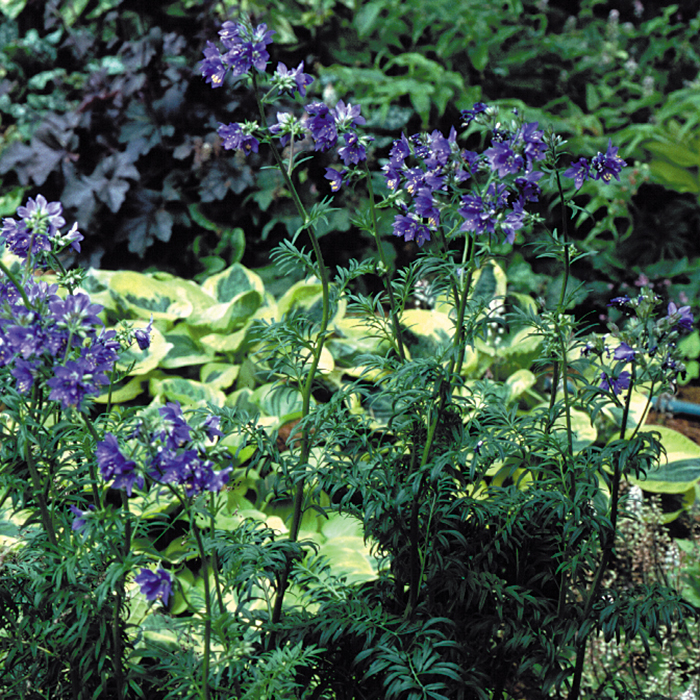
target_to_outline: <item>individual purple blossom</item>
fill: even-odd
[[[188,497],[196,495],[204,491],[219,492],[228,481],[232,466],[219,471],[213,470],[211,461],[201,459],[195,450],[186,450],[178,456],[178,465],[179,483],[185,486],[185,492]]]
[[[98,304],[92,304],[89,295],[79,292],[68,296],[63,300],[57,300],[49,303],[49,308],[56,321],[57,328],[66,328],[69,332],[84,336],[89,333],[94,333],[94,327],[104,325],[98,315],[104,308]]]
[[[388,189],[395,191],[399,187],[401,180],[401,170],[390,162],[382,166],[382,168]]]
[[[495,144],[484,152],[492,170],[498,173],[498,176],[502,178],[510,174],[517,174],[525,167],[525,159],[520,155],[514,152],[509,141],[504,141]]]
[[[345,132],[344,137],[346,145],[338,149],[338,154],[341,158],[346,166],[356,165],[367,159],[366,150],[357,134],[353,132]]]
[[[34,323],[30,321],[25,325],[12,325],[7,327],[6,332],[6,338],[15,353],[22,358],[27,359],[42,354],[44,348],[48,339],[48,332],[40,325],[38,317]],[[37,315],[34,314],[27,314],[29,318]]]
[[[546,157],[547,145],[544,139],[544,131],[537,128],[539,122],[530,122],[522,125],[517,134],[517,138],[518,142],[523,144],[522,148],[527,161],[527,166],[528,170],[532,168],[533,161],[541,161]]]
[[[427,187],[423,187],[417,192],[415,200],[415,212],[421,217],[428,220],[429,224],[434,228],[438,227],[440,220],[440,213],[436,206],[431,190]]]
[[[81,357],[76,360],[67,360],[64,365],[54,367],[54,377],[45,382],[50,389],[49,399],[60,402],[64,410],[73,407],[80,409],[85,398],[99,394],[103,386],[109,384],[109,380],[103,372],[95,372],[92,363],[85,355],[89,352],[89,348],[84,348]]]
[[[65,220],[62,215],[62,204],[59,202],[54,202],[48,203],[44,195],[38,194],[36,200],[29,198],[26,205],[18,207],[17,211],[17,215],[24,220],[27,227],[35,233],[48,235],[52,239],[61,227],[65,225]]]
[[[151,343],[151,338],[153,322],[153,314],[151,314],[150,320],[146,327],[142,329],[136,329],[134,332],[134,336],[140,349],[143,351],[149,348]]]
[[[211,84],[214,89],[222,86],[228,69],[226,64],[224,63],[222,55],[220,51],[213,42],[207,40],[207,46],[203,51],[205,58],[199,62],[200,69],[202,76],[206,78],[206,82]]]
[[[174,449],[181,446],[190,441],[191,437],[191,429],[183,415],[181,407],[178,402],[169,402],[164,406],[159,408],[158,411],[162,418],[168,425],[168,430],[165,436],[165,441],[168,446]]]
[[[343,176],[348,171],[344,170],[340,171],[330,167],[325,168],[325,173],[324,177],[329,180],[331,189],[334,193],[335,192],[339,191],[342,186],[343,182]]]
[[[389,153],[390,158],[390,162],[394,167],[399,168],[403,165],[405,160],[411,153],[410,143],[403,133],[399,139],[395,140]]]
[[[339,100],[335,107],[331,111],[337,127],[341,131],[357,128],[357,126],[363,125],[367,122],[361,115],[361,109],[360,105],[345,104],[343,100]]]
[[[218,33],[222,42],[227,49],[231,49],[242,34],[246,32],[246,28],[243,24],[235,23],[229,20],[223,23]]]
[[[17,358],[13,368],[10,373],[16,379],[16,388],[19,393],[24,394],[28,393],[34,384],[37,375],[40,362],[37,360],[26,360],[21,358]]]
[[[251,152],[257,153],[259,149],[259,142],[242,124],[236,123],[232,123],[225,125],[220,123],[218,132],[223,142],[223,147],[228,150],[243,150],[247,156]]]
[[[132,490],[135,485],[142,489],[144,482],[143,477],[136,472],[136,462],[126,459],[120,450],[117,438],[112,433],[107,433],[103,441],[97,443],[95,454],[102,477],[106,481],[114,479],[110,487],[117,489],[124,489],[128,496],[132,496]]]
[[[425,178],[425,172],[419,167],[407,168],[403,173],[404,178],[406,182],[405,188],[411,195],[415,195],[424,184]]]
[[[443,134],[438,130],[434,130],[428,137],[428,141],[429,153],[425,159],[426,165],[430,171],[446,166],[452,154],[451,144],[456,141],[456,132],[453,126],[449,138],[445,138]]]
[[[628,295],[622,295],[612,299],[608,302],[607,306],[623,306],[627,305],[632,301]]]
[[[234,75],[245,75],[254,66],[260,73],[265,71],[269,55],[265,47],[271,43],[274,30],[267,30],[267,25],[263,23],[257,26],[252,35],[244,25],[240,25],[232,31],[228,31],[222,39],[229,50],[222,58],[230,67]]]
[[[76,252],[80,253],[81,249],[80,242],[84,240],[84,236],[78,230],[78,223],[74,221],[74,223],[68,232],[61,238],[64,242],[69,244],[72,249]]]
[[[88,510],[84,511],[80,509],[73,505],[70,505],[70,509],[72,513],[76,516],[72,522],[71,529],[74,531],[80,531],[84,528],[86,524],[86,520],[85,516],[89,513],[90,510],[95,510],[95,505],[90,505]]]
[[[42,252],[50,252],[52,248],[50,240],[47,235],[30,230],[24,221],[18,222],[11,218],[3,219],[2,238],[7,248],[15,255],[24,259],[30,254],[35,255]]]
[[[563,174],[563,176],[574,180],[574,183],[577,190],[580,189],[584,182],[589,178],[590,170],[590,166],[588,160],[582,157],[577,161],[571,164],[571,165]]]
[[[615,350],[613,354],[614,359],[624,361],[633,361],[637,352],[626,343],[622,342]]]
[[[166,606],[172,592],[172,580],[170,574],[162,568],[158,568],[155,573],[143,567],[140,573],[134,579],[136,583],[140,586],[141,593],[145,596],[148,601],[153,601],[160,598]]]
[[[601,381],[599,387],[604,390],[610,391],[615,395],[619,394],[624,390],[629,388],[631,378],[631,374],[627,371],[623,371],[616,377],[610,377],[604,372],[602,372],[600,377]]]
[[[269,131],[280,139],[280,145],[284,147],[288,145],[292,136],[296,137],[306,135],[306,129],[294,115],[288,112],[277,112],[277,123],[269,127]]]
[[[208,415],[205,419],[202,425],[205,430],[207,435],[210,439],[214,439],[216,437],[223,437],[223,434],[220,429],[220,417],[213,415]]]
[[[687,331],[691,331],[694,321],[694,317],[690,310],[690,306],[686,305],[679,308],[673,301],[668,304],[667,317],[671,323],[677,327]]]
[[[90,372],[95,374],[100,373],[111,373],[115,365],[119,358],[120,344],[116,339],[116,331],[103,329],[90,345],[81,350],[81,358]],[[108,379],[104,376],[104,383],[108,383]]]
[[[521,202],[515,202],[511,211],[507,213],[505,217],[500,223],[500,228],[506,236],[506,243],[513,244],[515,237],[517,231],[524,227],[525,221],[525,213]]]
[[[541,189],[537,181],[545,174],[542,172],[533,170],[525,175],[517,177],[514,181],[514,185],[518,190],[523,198],[527,202],[537,202],[541,193]]]
[[[479,195],[467,195],[462,198],[462,207],[457,211],[465,219],[460,230],[465,231],[472,231],[478,235],[485,233],[493,233],[500,216],[505,210],[508,199],[508,191],[504,184],[491,183],[483,197]]]

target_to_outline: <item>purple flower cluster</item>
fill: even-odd
[[[607,306],[621,307],[636,316],[629,329],[621,331],[616,325],[611,324],[612,335],[618,340],[611,348],[602,336],[596,336],[583,347],[581,354],[585,357],[595,353],[601,362],[601,368],[599,388],[616,396],[630,387],[633,376],[644,382],[649,381],[657,385],[662,384],[673,386],[679,377],[685,375],[687,369],[678,356],[677,341],[679,334],[692,330],[694,318],[689,306],[678,307],[673,301],[668,304],[666,315],[659,316],[657,309],[661,302],[661,298],[648,288],[642,288],[637,296],[622,295],[611,299]]]
[[[44,252],[57,253],[68,244],[79,250],[79,242],[82,238],[75,225],[65,236],[59,230],[65,223],[60,202],[48,203],[43,196],[39,195],[17,210],[20,221],[5,218],[3,229],[4,242],[12,252],[28,259],[24,269],[24,278],[0,276],[0,369],[14,379],[17,391],[25,395],[36,386],[48,390],[48,399],[59,402],[64,409],[73,407],[81,409],[86,398],[98,394],[108,384],[121,348],[114,331],[106,331],[99,315],[104,307],[91,303],[88,295],[78,291],[59,297],[58,285],[50,285],[36,278],[33,273],[42,262]],[[150,327],[141,331],[141,343],[150,332]]]
[[[76,252],[80,252],[80,242],[84,237],[78,232],[76,223],[66,234],[61,235],[60,230],[65,224],[65,220],[62,215],[62,206],[60,202],[48,202],[40,193],[35,199],[29,198],[26,205],[17,208],[18,221],[13,218],[4,218],[0,239],[12,253],[23,259],[30,255],[38,255],[42,253],[58,252],[61,248],[70,245]]]
[[[580,188],[586,180],[590,179],[599,180],[609,183],[613,177],[619,181],[620,179],[619,175],[623,167],[627,165],[625,161],[617,154],[619,148],[611,146],[613,141],[609,140],[608,148],[605,153],[599,152],[592,158],[590,162],[585,158],[581,158],[570,166],[563,174],[566,177],[573,179],[575,184],[576,190]]]
[[[124,489],[130,497],[134,487],[144,488],[144,472],[157,483],[184,487],[187,496],[194,496],[204,491],[219,492],[227,482],[232,468],[228,467],[218,471],[213,469],[213,463],[205,457],[198,441],[192,438],[195,433],[211,438],[223,435],[218,428],[218,418],[210,415],[197,431],[187,423],[179,403],[171,402],[158,409],[160,420],[157,427],[148,431],[139,430],[135,436],[136,441],[133,445],[134,460],[125,456],[116,437],[109,432],[97,446],[96,455],[101,474],[106,481],[113,480],[111,488]],[[136,459],[141,463],[141,467],[137,466]]]
[[[306,95],[306,89],[313,81],[313,77],[303,72],[304,70],[304,62],[302,61],[295,69],[289,69],[285,64],[280,62],[272,78],[272,85],[278,90],[279,94],[287,93],[292,96],[297,92],[304,98]]]
[[[460,196],[459,229],[477,234],[501,232],[509,243],[513,242],[517,231],[525,225],[527,203],[537,201],[541,191],[538,182],[543,173],[534,170],[535,162],[544,160],[547,148],[543,133],[535,122],[517,125],[510,133],[501,127],[492,133],[492,146],[481,155],[458,147],[456,130],[452,129],[448,137],[437,131],[408,138],[404,135],[393,144],[388,162],[383,168],[388,188],[404,196],[396,205],[402,210],[394,219],[393,234],[422,246],[439,227],[445,206],[444,197],[461,189],[468,180],[475,181],[478,174],[487,174],[487,183],[480,189],[475,185],[471,193]],[[484,103],[478,103],[464,114],[465,123],[469,123],[489,109]]]
[[[81,408],[85,398],[98,394],[109,381],[108,376],[118,358],[119,343],[115,339],[115,331],[106,332],[97,314],[102,310],[101,306],[91,304],[88,296],[80,292],[68,295],[63,299],[57,295],[57,286],[31,280],[23,287],[28,304],[11,282],[4,280],[0,282],[0,299],[4,301],[0,317],[0,368],[7,367],[20,393],[27,394],[36,383],[44,383],[50,391],[48,399],[60,402],[63,408],[74,407]]]
[[[268,30],[266,24],[260,24],[254,29],[245,25],[228,21],[223,24],[219,34],[225,50],[223,54],[214,42],[208,41],[204,53],[205,58],[199,63],[202,76],[215,88],[219,87],[223,84],[226,73],[230,70],[234,76],[241,76],[248,73],[253,67],[260,72],[264,72],[269,58],[266,48],[272,41],[273,30]]]

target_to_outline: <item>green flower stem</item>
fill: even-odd
[[[124,700],[124,683],[122,663],[121,626],[120,613],[123,597],[122,590],[117,590],[114,600],[112,615],[112,636],[113,658],[113,667],[115,679],[116,691],[118,700]],[[122,588],[120,580],[120,589]]]
[[[558,337],[560,356],[560,362],[555,365],[549,408],[550,421],[552,421],[553,411],[559,383],[562,387],[564,400],[568,455],[573,456],[573,443],[570,400],[568,386],[568,365],[566,344],[559,321],[564,312],[564,306],[570,273],[570,256],[568,234],[568,221],[563,190],[559,170],[556,170],[557,185],[560,199],[562,234],[563,238],[564,266],[562,285],[556,309],[557,320],[555,329]],[[570,494],[574,495],[576,487],[573,472],[571,471],[572,484],[570,486]],[[549,423],[546,433],[551,430],[553,423]]]
[[[51,517],[44,495],[44,487],[33,457],[31,449],[31,444],[28,440],[25,444],[25,455],[27,464],[32,480],[36,497],[40,508],[44,529],[48,537],[51,544],[55,547],[57,544],[56,536]]]
[[[453,369],[457,374],[461,373],[464,357],[465,348],[464,345],[464,321],[469,293],[472,285],[474,268],[475,246],[474,240],[472,236],[467,236],[467,246],[463,255],[463,263],[462,270],[466,267],[467,273],[461,295],[458,311],[458,316],[454,344],[456,356],[452,358],[451,362],[450,375]],[[454,363],[456,358],[456,368]]]
[[[460,297],[455,335],[453,341],[453,352],[450,358],[446,374],[440,379],[437,389],[439,399],[437,407],[429,418],[428,430],[419,467],[421,471],[427,464],[439,422],[445,408],[450,390],[450,382],[453,375],[461,371],[465,349],[463,328],[469,294],[473,279],[475,248],[473,237],[467,236],[467,246],[463,258],[466,262],[467,273],[462,275],[464,279]],[[411,540],[410,547],[410,566],[411,578],[409,588],[409,597],[404,616],[409,617],[417,605],[422,575],[418,542],[419,532],[419,509],[423,491],[424,481],[421,485],[413,500],[410,525]]]
[[[205,610],[204,649],[202,663],[202,684],[200,694],[201,700],[209,700],[210,695],[209,678],[209,673],[211,649],[211,623],[212,619],[211,600],[208,566],[209,561],[204,546],[200,531],[194,520],[192,509],[190,509],[191,527],[195,535],[202,562],[201,567],[204,586]]]
[[[598,598],[603,579],[606,573],[612,557],[617,529],[620,484],[622,475],[622,456],[618,456],[615,462],[612,483],[610,513],[610,534],[603,545],[603,554],[581,619],[582,623],[589,618],[594,604]],[[568,700],[578,700],[588,635],[579,641],[572,685]],[[635,378],[635,367],[632,363],[632,374],[625,402],[620,430],[620,439],[624,440],[628,422],[631,403],[631,399]]]
[[[402,362],[406,359],[400,324],[389,273],[389,269],[384,251],[382,247],[379,232],[374,193],[371,174],[366,159],[364,164],[372,221],[372,230],[376,243],[382,267],[382,272],[381,276],[385,287],[389,302],[395,340],[396,340],[396,349]]]
[[[222,592],[222,588],[218,570],[219,568],[218,556],[216,550],[212,554],[212,567],[214,575],[217,599],[219,606],[220,612],[223,616],[225,609]],[[210,524],[212,537],[215,537],[215,517],[213,513],[210,513]]]
[[[312,228],[309,217],[285,165],[282,157],[274,142],[270,141],[270,146],[279,170],[283,177],[303,223],[301,227],[307,230],[316,261],[322,289],[322,316],[307,378],[302,389],[302,420],[309,415],[313,384],[316,376],[330,321],[330,285],[329,276],[318,240]],[[296,486],[294,497],[293,513],[290,527],[289,540],[293,542],[297,541],[303,513],[304,497],[304,481],[302,478]],[[281,616],[283,600],[292,564],[289,557],[280,576],[279,588],[276,596],[272,622],[277,624]],[[311,449],[311,441],[308,429],[302,429],[301,444],[298,464],[302,466],[307,465]],[[266,123],[265,111],[259,95],[257,76],[253,73],[253,86],[262,124]]]

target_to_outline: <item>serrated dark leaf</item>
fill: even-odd
[[[0,174],[15,170],[21,185],[28,185],[31,181],[38,186],[43,185],[51,173],[58,168],[62,160],[76,158],[72,152],[78,145],[74,130],[81,118],[75,113],[66,115],[50,114],[40,125],[32,137],[30,145],[18,143],[13,144],[5,151],[0,159]]]
[[[215,161],[202,180],[200,190],[200,199],[204,202],[221,201],[229,191],[239,194],[249,187],[254,186],[255,178],[250,167],[246,164],[241,168],[235,168],[233,159],[222,158]]]

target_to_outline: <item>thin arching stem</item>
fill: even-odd
[[[313,229],[313,225],[294,184],[291,178],[291,170],[285,166],[284,160],[275,144],[271,140],[269,144],[277,165],[302,221],[302,228],[307,231],[314,254],[322,290],[322,314],[306,379],[302,388],[302,420],[309,415],[311,402],[312,390],[318,369],[329,326],[331,313],[330,306],[330,286],[329,275],[318,240]],[[289,537],[290,541],[295,542],[298,538],[303,513],[305,484],[303,479],[296,484],[293,503],[293,511]],[[280,576],[272,622],[277,623],[281,616],[284,594],[286,590],[292,562],[289,558]],[[311,449],[311,438],[308,428],[302,428],[298,464],[302,466],[308,463]],[[257,76],[253,73],[253,87],[262,124],[267,122],[262,100],[259,95]]]

